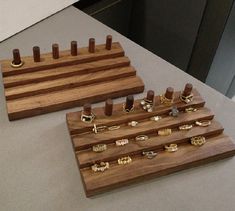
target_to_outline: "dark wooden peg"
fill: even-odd
[[[168,87],[166,90],[165,97],[168,99],[173,99],[174,89],[172,87]]]
[[[194,86],[190,83],[187,83],[185,86],[183,93],[183,96],[189,96],[191,94],[193,87]]]
[[[53,44],[52,47],[52,53],[53,59],[58,59],[59,57],[59,45],[57,44]]]
[[[111,99],[107,99],[105,103],[105,111],[104,111],[106,116],[111,116],[113,111],[113,100]]]
[[[147,93],[147,95],[146,99],[149,101],[154,101],[154,95],[155,95],[153,90],[149,90]]]
[[[77,56],[78,52],[77,47],[77,41],[71,41],[71,55],[73,56]]]
[[[125,110],[126,109],[131,110],[133,107],[134,102],[134,98],[133,95],[128,95],[126,98]]]
[[[86,115],[90,116],[92,114],[91,109],[92,111],[91,104],[87,103],[88,104],[84,104],[83,109],[83,114]]]
[[[16,65],[21,64],[21,59],[19,49],[13,49],[13,62],[12,63]]]
[[[112,44],[112,36],[111,35],[107,35],[106,40],[106,48],[107,50],[111,50]]]
[[[34,62],[40,62],[40,48],[38,46],[34,46],[33,49],[33,54]]]
[[[89,41],[89,51],[90,53],[94,53],[95,51],[95,39],[94,38],[90,38]]]

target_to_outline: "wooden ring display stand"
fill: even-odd
[[[141,79],[136,75],[136,71],[134,67],[130,66],[130,59],[124,55],[124,51],[119,42],[112,42],[112,36],[107,36],[106,44],[96,45],[94,38],[90,39],[88,47],[78,48],[76,41],[71,41],[71,50],[59,51],[58,44],[52,44],[52,53],[40,54],[40,49],[37,45],[33,47],[33,56],[21,57],[18,49],[13,49],[13,60],[2,60],[1,63],[8,115],[10,120],[14,120],[60,110],[82,105],[86,103],[93,103],[103,101],[109,98],[115,98],[137,93],[143,92],[144,85]],[[12,64],[20,67],[12,67]]]
[[[164,175],[221,159],[235,155],[235,146],[229,137],[223,134],[223,127],[214,119],[214,115],[208,108],[204,107],[205,102],[197,91],[193,88],[194,100],[187,104],[179,100],[180,92],[174,92],[174,100],[172,105],[176,106],[180,112],[178,117],[168,116],[172,106],[160,104],[160,97],[155,95],[155,105],[152,112],[147,112],[142,109],[140,105],[140,100],[134,101],[134,111],[129,113],[123,112],[123,103],[113,105],[113,111],[111,116],[107,116],[104,111],[105,107],[95,108],[91,110],[96,116],[95,120],[91,123],[85,123],[80,120],[81,111],[77,112],[68,113],[66,117],[68,127],[84,187],[87,196],[91,196],[114,188],[123,186],[138,181],[146,180],[146,178],[151,178]],[[178,127],[185,124],[193,124],[198,120],[211,120],[211,125],[204,127],[195,126],[190,130],[177,130]],[[92,132],[94,122],[97,126],[108,126],[121,125],[120,129],[111,131],[107,130],[99,132],[96,134]],[[109,169],[103,172],[95,172],[91,170],[91,166],[102,161],[110,163]],[[196,136],[204,136],[207,142],[201,147],[194,146],[190,144],[190,139]],[[92,146],[97,144],[107,144],[107,150],[100,153],[92,152]],[[178,144],[178,151],[172,153],[164,151],[164,146],[171,144]],[[124,165],[118,165],[117,160],[128,155],[133,159],[131,163]],[[158,136],[157,131],[165,128],[172,128],[172,134],[168,136]],[[142,155],[142,151],[151,151],[158,152],[158,155],[152,159],[148,159]],[[115,141],[119,139],[129,139],[129,143],[124,146],[116,146]],[[135,141],[135,137],[139,135],[145,135],[149,136],[149,140],[140,142]],[[164,117],[156,122],[150,121],[150,117],[158,115]],[[190,107],[197,108],[197,112],[186,113],[184,109]],[[139,121],[138,126],[132,127],[127,124],[131,121]]]

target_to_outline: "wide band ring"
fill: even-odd
[[[163,146],[165,147],[165,151],[170,152],[175,152],[179,149],[178,148],[177,144],[170,144],[169,146],[167,145]]]
[[[146,135],[140,135],[136,137],[135,140],[138,141],[145,141],[149,139],[150,138]]]
[[[96,152],[102,152],[106,150],[107,150],[107,145],[105,144],[96,144],[98,145],[94,145],[92,148],[93,151]]]
[[[108,169],[109,169],[109,163],[107,162],[102,162],[99,164],[95,164],[91,166],[91,169],[95,172],[103,172]]]
[[[160,95],[160,100],[161,104],[170,105],[172,105],[173,101],[173,99],[169,99],[164,96],[166,95]]]
[[[211,123],[211,121],[209,120],[199,120],[201,121],[196,121],[195,124],[201,127],[206,127],[210,125]]]
[[[10,65],[12,65],[10,66],[14,68],[18,68],[22,66],[23,66],[24,62],[25,61],[20,60],[22,61],[18,64],[14,64],[13,60]]]
[[[205,144],[206,142],[206,140],[204,136],[195,136],[197,137],[192,137],[191,140],[191,144],[195,146],[201,146]]]
[[[158,135],[161,136],[167,136],[172,134],[172,130],[169,128],[164,129],[158,130]]]
[[[117,146],[123,146],[129,143],[129,140],[127,139],[119,139],[121,140],[116,140],[115,142]]]
[[[123,157],[118,159],[118,163],[119,165],[123,165],[131,163],[132,161],[131,157],[127,156],[128,157]]]

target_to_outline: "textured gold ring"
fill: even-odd
[[[138,141],[145,141],[149,139],[150,138],[146,135],[140,135],[136,137],[135,140]]]
[[[134,103],[133,106],[129,109],[127,109],[125,108],[126,104],[124,102],[123,107],[123,111],[127,113],[135,111],[134,110]]]
[[[168,146],[169,145],[165,145],[165,151],[170,152],[175,152],[179,149],[178,148],[177,144],[171,144]]]
[[[202,120],[200,121],[196,121],[195,124],[202,127],[206,127],[210,125],[211,123],[211,121],[209,120]]]
[[[107,162],[102,162],[99,164],[95,164],[91,166],[91,169],[95,172],[103,172],[108,169],[109,169],[109,163]]]
[[[120,129],[120,126],[119,125],[116,125],[108,127],[108,131],[109,129],[110,131]]]
[[[188,130],[192,129],[193,125],[189,124],[187,124],[179,126],[179,130]]]
[[[161,136],[167,136],[171,134],[172,134],[172,130],[168,128],[164,129],[158,130],[158,135]]]
[[[206,140],[204,136],[195,136],[197,137],[192,137],[191,140],[191,144],[195,146],[201,146],[205,144],[206,142]]]
[[[170,105],[172,105],[173,101],[173,99],[169,99],[164,96],[166,95],[160,95],[160,100],[161,104]]]
[[[193,94],[191,94],[188,96],[183,96],[181,93],[180,98],[181,101],[186,103],[187,104],[193,101]]]
[[[122,139],[115,141],[115,142],[117,146],[123,146],[129,143],[129,140],[127,139]]]
[[[132,162],[132,160],[130,156],[126,156],[128,157],[123,157],[118,159],[118,163],[119,165],[123,165],[128,164]]]
[[[96,152],[102,152],[106,150],[107,149],[107,145],[105,144],[96,144],[98,145],[94,145],[92,148],[93,151]]]
[[[10,66],[14,68],[18,68],[22,66],[23,66],[24,62],[25,61],[20,60],[22,61],[18,64],[14,64],[13,60],[10,65],[12,65]]]

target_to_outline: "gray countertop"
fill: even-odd
[[[6,111],[3,87],[1,82],[0,89],[0,186],[0,210],[18,210],[22,211],[33,210],[64,210],[68,211],[77,210],[85,211],[100,210],[148,210],[177,210],[181,211],[202,210],[235,210],[235,158],[232,158],[158,178],[119,189],[86,199],[66,125],[65,116],[67,112],[79,110],[79,108],[70,109],[26,119],[9,122]],[[187,82],[191,82],[199,91],[206,100],[206,105],[214,111],[217,120],[221,122],[225,128],[225,132],[235,139],[235,103],[213,89],[193,78],[174,66],[136,44],[73,7],[70,7],[31,27],[0,44],[0,59],[11,57],[12,48],[20,48],[22,55],[30,55],[34,45],[39,45],[42,52],[50,51],[52,43],[56,42],[60,43],[60,49],[68,49],[71,40],[77,40],[80,46],[87,46],[89,37],[95,37],[97,43],[104,43],[106,34],[112,34],[115,40],[120,42],[124,48],[127,56],[131,59],[132,63],[146,84],[146,90],[153,89],[160,95],[169,85],[180,91]],[[144,93],[135,97],[143,97]],[[114,101],[121,101],[125,98]]]

